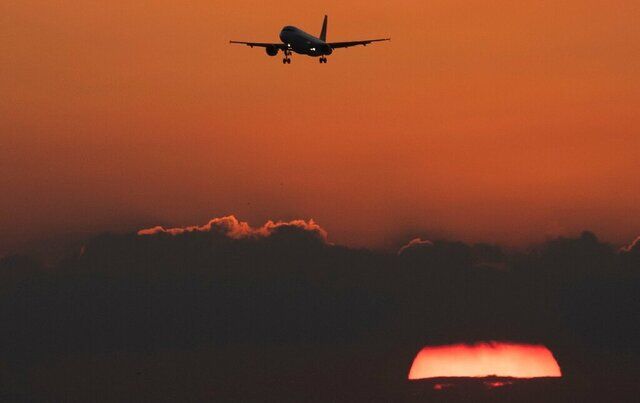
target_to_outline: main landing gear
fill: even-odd
[[[284,65],[285,64],[291,64],[291,59],[289,56],[291,55],[291,51],[289,50],[284,50],[284,54],[285,56],[282,61]]]
[[[319,58],[319,63],[322,63],[320,64],[324,63],[326,64],[328,60],[327,59],[327,58],[323,56]]]

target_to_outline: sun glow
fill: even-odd
[[[462,344],[439,346],[429,346],[422,349],[417,355],[410,370],[408,378],[412,380],[439,377],[481,377],[492,376],[522,378],[549,377],[561,377],[561,370],[551,352],[545,346],[494,342],[469,345]]]

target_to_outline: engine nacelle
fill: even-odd
[[[266,52],[269,56],[276,56],[278,52],[278,47],[271,45],[272,46],[268,46],[265,48]]]
[[[324,44],[320,49],[324,55],[331,55],[333,51],[333,50],[328,44]]]

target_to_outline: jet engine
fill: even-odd
[[[268,46],[265,48],[266,52],[269,56],[276,56],[278,52],[278,47],[271,45],[272,46]]]
[[[321,46],[320,49],[322,53],[322,54],[327,55],[331,55],[333,51],[333,49],[327,44],[325,44]]]

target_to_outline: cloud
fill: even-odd
[[[420,238],[415,238],[408,243],[404,245],[398,250],[397,254],[400,255],[407,250],[411,248],[416,248],[431,247],[433,246],[433,242],[428,240],[423,240]]]
[[[12,307],[0,311],[0,321],[9,331],[0,333],[0,355],[21,366],[30,357],[121,352],[176,351],[192,346],[207,346],[218,352],[229,352],[229,360],[216,367],[233,375],[232,383],[249,367],[238,363],[228,346],[237,345],[251,357],[251,368],[262,368],[268,374],[291,370],[285,359],[298,360],[297,352],[282,346],[345,346],[344,354],[333,354],[353,363],[363,362],[357,351],[379,351],[381,364],[398,369],[394,379],[405,379],[410,361],[424,344],[472,343],[479,340],[499,340],[527,343],[542,343],[559,352],[559,360],[568,375],[594,368],[613,368],[597,361],[611,355],[586,353],[589,349],[615,351],[629,363],[627,351],[636,351],[640,357],[640,337],[634,316],[639,310],[640,275],[634,255],[624,260],[588,232],[577,238],[558,238],[527,252],[514,252],[492,245],[414,238],[395,253],[327,244],[327,234],[314,220],[270,221],[256,228],[232,216],[215,218],[200,226],[144,229],[137,233],[105,233],[88,240],[83,253],[58,263],[57,267],[43,268],[23,256],[0,259],[0,306]],[[314,361],[334,374],[330,356],[321,351]],[[193,355],[193,369],[219,359],[203,360]],[[334,371],[336,378],[347,379],[355,370]],[[478,270],[479,265],[504,268],[500,270]],[[269,346],[278,351],[273,355],[261,355]],[[385,355],[399,351],[396,362]],[[377,373],[383,367],[364,366]],[[353,350],[356,343],[367,348]]]
[[[640,237],[638,237],[630,244],[622,248],[621,249],[622,252],[640,252]]]
[[[308,232],[327,243],[328,235],[326,231],[312,219],[308,221],[299,219],[286,222],[282,221],[275,222],[271,220],[267,221],[263,226],[256,228],[251,227],[247,222],[238,220],[234,215],[211,219],[208,223],[201,226],[194,226],[167,228],[160,226],[139,230],[136,234],[143,236],[162,234],[179,235],[192,232],[214,232],[221,233],[232,239],[265,238],[284,231],[299,231]]]

